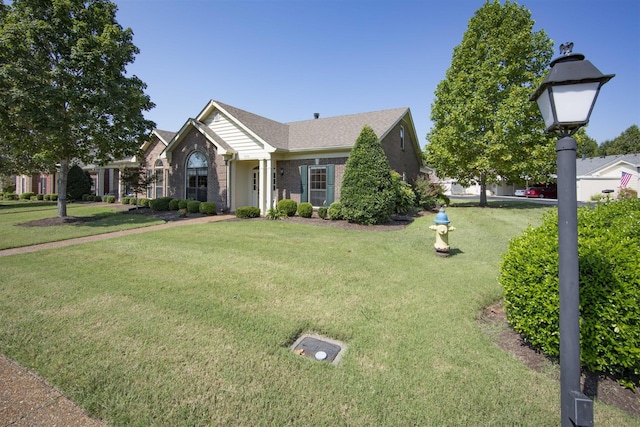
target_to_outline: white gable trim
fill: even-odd
[[[219,155],[227,155],[231,156],[237,153],[234,150],[227,146],[225,146],[216,140],[211,134],[200,127],[200,123],[190,117],[176,134],[167,146],[160,157],[165,158],[171,163],[173,150],[186,135],[191,127],[202,134],[205,138],[215,146]],[[210,133],[212,132],[209,128]]]

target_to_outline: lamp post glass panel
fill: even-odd
[[[573,42],[560,45],[561,56],[551,62],[551,69],[543,82],[530,99],[537,102],[545,123],[546,131],[556,133],[560,139],[556,142],[558,186],[558,228],[560,307],[560,353],[561,387],[561,424],[563,426],[593,426],[593,402],[580,392],[580,340],[579,317],[579,275],[577,230],[576,143],[572,136],[581,127],[587,124],[601,86],[610,80],[615,75],[604,75],[581,54],[572,54]]]

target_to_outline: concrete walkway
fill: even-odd
[[[70,400],[61,392],[35,373],[0,354],[0,427],[55,426],[107,426],[102,421],[91,419],[83,410]],[[203,216],[192,218],[186,218],[158,225],[61,241],[4,250],[0,250],[0,256],[7,256],[107,239],[179,226],[222,221],[236,217],[231,215],[220,215],[218,216]]]

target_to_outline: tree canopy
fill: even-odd
[[[608,140],[602,143],[598,148],[598,154],[602,156],[624,154],[640,153],[640,129],[637,125],[633,125],[628,128],[620,135],[612,140]]]
[[[451,64],[444,79],[438,84],[431,110],[432,129],[427,136],[426,162],[435,168],[437,175],[456,179],[462,186],[479,182],[481,189],[480,205],[486,205],[486,185],[501,178],[517,182],[525,176],[538,181],[555,172],[555,153],[552,137],[544,133],[544,126],[536,104],[529,101],[529,97],[542,80],[553,53],[552,42],[543,30],[533,32],[534,23],[528,10],[508,0],[503,4],[496,0],[486,2],[470,20],[461,43],[454,48]]]
[[[154,124],[144,118],[143,113],[154,106],[144,91],[147,85],[137,77],[127,75],[126,68],[140,51],[132,42],[133,33],[131,29],[123,29],[116,21],[116,4],[106,0],[15,0],[0,9],[0,147],[3,151],[0,166],[11,167],[12,172],[23,173],[58,170],[58,216],[66,216],[66,181],[69,168],[74,162],[101,164],[136,154],[142,140],[147,137]]]

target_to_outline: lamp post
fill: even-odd
[[[577,221],[576,154],[577,143],[572,137],[581,127],[587,124],[601,86],[610,80],[615,75],[604,75],[580,54],[572,54],[573,42],[560,45],[561,56],[551,61],[551,69],[546,78],[529,100],[537,102],[545,123],[546,131],[555,133],[559,139],[556,144],[558,179],[558,234],[559,256],[560,340],[561,426],[593,426],[593,402],[580,391],[580,339],[579,316],[579,278]]]

